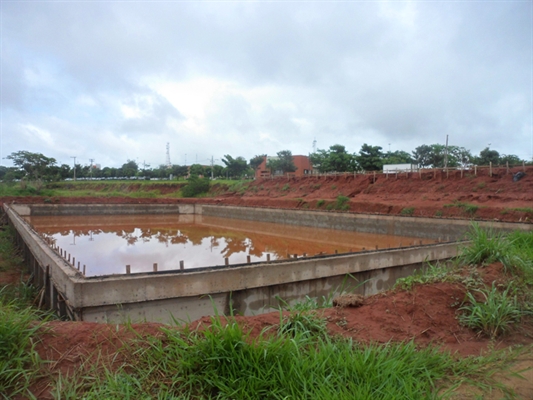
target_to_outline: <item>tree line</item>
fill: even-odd
[[[507,165],[517,165],[523,162],[517,155],[502,155],[497,151],[486,147],[476,156],[463,147],[455,146],[445,146],[440,144],[424,145],[419,146],[410,154],[404,151],[390,151],[385,152],[381,146],[374,146],[364,143],[358,153],[349,153],[343,145],[335,144],[327,150],[318,150],[309,156],[314,169],[322,173],[335,172],[380,171],[387,164],[413,164],[420,168],[465,168],[475,165]]]
[[[55,159],[42,154],[25,151],[17,151],[7,156],[13,163],[13,167],[0,166],[0,180],[7,181],[23,180],[44,181],[54,181],[70,179],[114,179],[122,178],[155,179],[183,179],[192,176],[214,178],[235,178],[252,177],[267,155],[256,155],[248,161],[243,156],[235,157],[226,154],[221,160],[224,165],[215,165],[207,166],[198,164],[186,165],[160,165],[155,168],[143,164],[142,168],[136,161],[128,160],[120,168],[108,167],[99,168],[94,165],[86,165],[76,164],[72,167],[66,164],[58,165]],[[404,151],[384,152],[382,146],[374,146],[364,143],[358,153],[349,153],[343,145],[337,144],[326,149],[319,149],[308,156],[314,169],[321,173],[338,172],[379,171],[386,164],[413,164],[421,168],[468,167],[474,165],[517,165],[525,162],[515,155],[502,155],[497,151],[486,147],[477,155],[472,155],[470,151],[462,147],[437,144],[418,146],[411,154]],[[282,150],[274,157],[269,157],[266,166],[272,173],[283,174],[296,171],[291,150]]]

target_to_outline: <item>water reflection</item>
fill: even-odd
[[[226,257],[231,264],[245,263],[249,256],[252,263],[269,258],[273,260],[294,256],[341,253],[375,248],[396,247],[415,242],[420,244],[420,239],[366,234],[325,229],[320,229],[193,215],[117,215],[79,216],[27,217],[28,222],[44,236],[87,266],[86,275],[125,274],[125,265],[131,265],[131,272],[152,272],[152,264],[157,263],[159,270],[179,269],[180,261],[184,261],[185,269],[219,265],[224,265]]]

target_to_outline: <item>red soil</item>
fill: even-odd
[[[488,338],[460,325],[457,319],[459,305],[465,298],[466,289],[462,284],[438,283],[416,286],[410,291],[391,291],[366,298],[360,307],[336,307],[318,310],[317,314],[327,320],[327,329],[332,336],[349,337],[360,343],[378,343],[414,341],[419,346],[437,345],[444,351],[451,351],[459,356],[480,355],[494,348],[499,349],[533,343],[533,325],[531,320],[525,320],[508,334],[493,341]],[[112,369],[125,361],[121,349],[124,343],[134,338],[136,334],[122,326],[98,323],[53,321],[46,324],[41,332],[37,350],[43,359],[51,361],[46,368],[46,374],[32,388],[34,394],[41,399],[52,399],[48,386],[52,377],[58,374],[70,375],[82,368],[93,366],[96,360]],[[253,337],[257,337],[265,328],[275,329],[280,321],[279,311],[250,317],[236,316],[235,320]],[[487,284],[493,281],[508,281],[501,264],[493,264],[478,271]],[[143,337],[147,335],[163,335],[160,323],[133,324],[133,329]],[[519,393],[532,393],[533,381],[517,379],[511,383]],[[211,317],[204,317],[190,324],[190,329],[204,329],[210,326]],[[521,368],[532,366],[531,360],[522,361]]]

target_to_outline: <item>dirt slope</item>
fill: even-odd
[[[231,192],[226,185],[214,183],[208,197],[195,199],[182,199],[168,196],[175,195],[183,183],[167,184],[162,191],[157,185],[160,195],[156,198],[106,196],[104,191],[101,196],[52,198],[38,197],[12,198],[0,198],[0,202],[39,203],[167,203],[190,202],[227,205],[252,206],[297,209],[335,210],[336,199],[340,196],[348,197],[346,211],[360,213],[421,216],[426,217],[494,220],[532,223],[533,219],[533,166],[512,169],[494,168],[490,177],[488,170],[468,171],[432,171],[419,173],[351,175],[290,178],[261,179],[251,182],[247,188]],[[122,191],[126,194],[137,188],[139,184],[123,184]],[[525,171],[526,176],[517,182],[513,182],[513,173]]]
[[[491,350],[533,344],[533,325],[531,320],[525,320],[508,334],[494,341],[460,325],[457,319],[459,305],[465,297],[466,289],[462,284],[437,283],[416,286],[410,291],[391,291],[366,298],[360,307],[336,307],[318,310],[318,315],[327,320],[328,333],[333,336],[351,337],[355,342],[368,343],[406,342],[412,340],[419,346],[437,345],[444,351],[450,351],[460,356],[476,356]],[[42,378],[32,388],[38,399],[52,399],[49,387],[53,377],[60,373],[64,376],[73,373],[81,368],[93,367],[96,360],[112,369],[125,361],[120,351],[124,342],[135,338],[133,332],[123,327],[111,324],[54,321],[46,324],[41,333],[37,349],[42,358],[50,361]],[[279,310],[271,313],[249,317],[236,316],[235,320],[255,337],[266,328],[275,329],[280,321]],[[505,376],[506,384],[514,388],[519,398],[528,399],[533,390],[533,370],[522,372],[525,379]],[[504,282],[508,280],[501,264],[494,264],[477,271],[486,283],[494,281]],[[159,323],[133,324],[133,329],[140,335],[162,335]],[[533,367],[531,350],[519,359],[518,370]],[[204,329],[210,325],[210,316],[191,323],[190,329]],[[500,399],[501,394],[497,392],[482,398],[489,399]],[[476,398],[463,394],[455,398]]]

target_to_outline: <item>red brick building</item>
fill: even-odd
[[[297,170],[289,175],[294,176],[304,176],[310,174],[312,170],[312,166],[310,160],[308,156],[300,155],[294,155],[293,158],[294,165],[296,166]],[[265,156],[262,163],[258,166],[255,172],[255,178],[267,178],[271,176],[272,172],[266,166],[268,159],[277,157]]]

